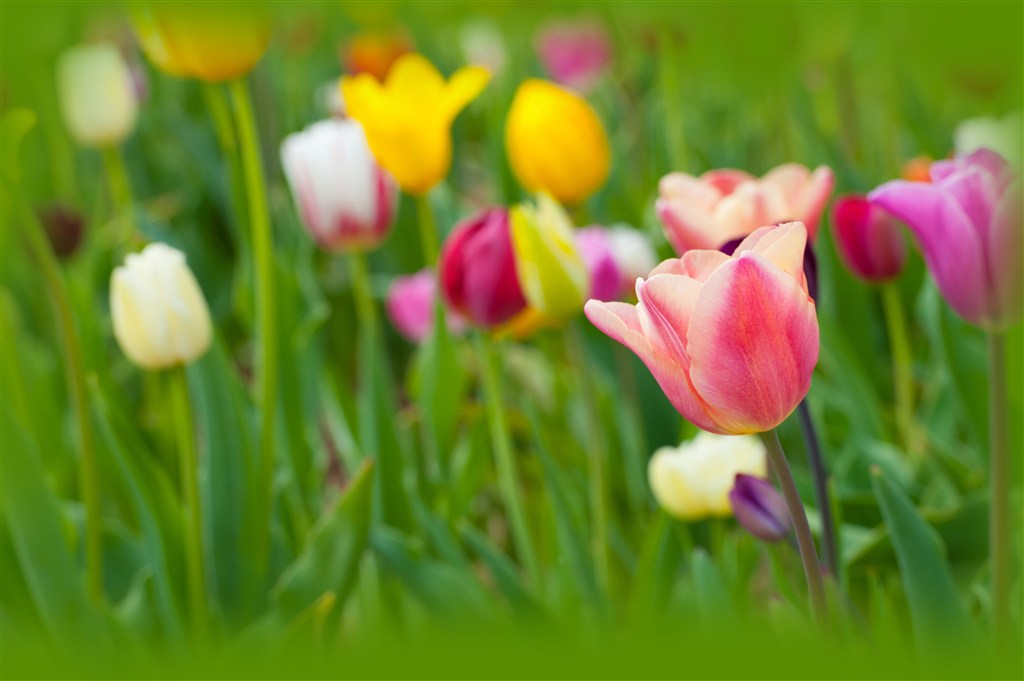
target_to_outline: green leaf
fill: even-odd
[[[891,534],[899,565],[903,585],[910,609],[912,623],[918,644],[925,650],[940,650],[952,644],[962,647],[979,643],[978,633],[970,620],[943,554],[941,542],[933,529],[922,519],[906,496],[881,471],[876,471],[874,478],[874,491]]]
[[[486,535],[467,523],[462,523],[459,528],[463,540],[469,547],[486,565],[495,584],[517,614],[526,619],[534,620],[544,616],[541,609],[529,594],[522,582],[518,568],[513,561],[496,547]]]

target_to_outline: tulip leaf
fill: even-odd
[[[542,610],[529,594],[522,582],[518,568],[513,561],[496,547],[486,535],[467,523],[460,525],[460,533],[464,541],[486,566],[497,587],[516,613],[521,617],[533,620],[543,616]]]
[[[911,619],[918,644],[925,650],[941,650],[948,645],[969,646],[978,642],[978,633],[970,620],[943,553],[941,542],[936,532],[919,515],[909,500],[886,475],[876,470],[873,480],[875,493],[895,548],[904,590],[910,609]]]

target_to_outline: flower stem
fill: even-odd
[[[187,520],[186,529],[186,570],[190,613],[193,625],[193,634],[197,640],[202,640],[205,629],[206,608],[205,601],[205,576],[203,555],[201,506],[198,485],[198,460],[188,388],[186,370],[183,366],[172,369],[170,373],[170,391],[177,436],[180,482]]]
[[[1008,441],[1008,411],[1005,354],[1005,338],[1002,332],[991,331],[988,335],[989,369],[989,401],[990,461],[989,481],[991,493],[989,528],[992,614],[992,632],[998,647],[1007,643],[1010,630],[1011,547],[1009,494],[1011,474]]]
[[[770,464],[777,478],[793,522],[799,550],[809,591],[815,619],[820,627],[824,630],[828,623],[827,607],[823,582],[813,539],[804,508],[794,481],[784,452],[775,430],[759,434],[767,450]]]
[[[914,456],[921,454],[921,448],[915,434],[914,417],[912,360],[903,307],[896,284],[891,282],[882,286],[881,290],[884,309],[890,341],[893,366],[893,378],[897,423],[906,452]]]
[[[101,496],[100,479],[94,447],[92,423],[87,399],[83,353],[77,327],[75,323],[68,290],[55,255],[47,239],[44,229],[17,187],[5,194],[13,198],[33,254],[41,269],[53,307],[61,341],[68,390],[77,423],[79,443],[79,486],[86,513],[84,550],[88,593],[96,604],[103,601],[103,574]]]
[[[112,205],[120,230],[115,236],[116,243],[126,249],[136,234],[136,226],[134,216],[134,201],[127,173],[121,148],[117,146],[111,146],[103,149],[102,154],[103,162],[109,185]]]
[[[229,178],[228,187],[235,228],[237,232],[236,237],[246,244],[246,235],[244,229],[246,223],[246,210],[244,190],[242,183],[242,172],[239,165],[237,136],[231,117],[231,108],[221,84],[204,83],[204,94],[223,159],[228,167]]]
[[[526,570],[527,575],[534,587],[540,587],[540,569],[529,533],[526,518],[518,484],[513,450],[510,436],[503,411],[498,361],[497,357],[480,333],[474,335],[474,345],[480,367],[484,407],[487,415],[498,478],[499,487],[506,509],[512,540]]]
[[[424,258],[425,266],[430,267],[436,266],[439,253],[437,227],[428,193],[416,197],[420,235]]]
[[[256,363],[256,374],[259,393],[257,400],[260,414],[260,453],[253,530],[256,534],[254,552],[251,560],[258,574],[257,583],[261,581],[269,550],[271,511],[273,503],[273,471],[275,463],[275,413],[277,389],[277,350],[272,233],[265,190],[261,158],[248,86],[244,77],[232,81],[229,85],[234,107],[241,160],[248,202],[248,216],[251,226],[252,254],[255,261],[256,281],[256,305],[259,328],[258,359]]]
[[[823,547],[825,556],[824,565],[838,579],[841,569],[836,540],[836,531],[828,487],[828,475],[816,430],[806,399],[798,405],[798,413],[802,432],[807,449],[808,459],[813,475],[816,501],[821,518]]]
[[[348,257],[352,289],[360,335],[359,374],[360,407],[359,412],[359,423],[360,445],[364,456],[376,456],[378,447],[376,432],[376,409],[377,401],[374,392],[374,367],[376,360],[374,354],[377,350],[378,326],[377,311],[373,301],[368,269],[365,256],[362,252],[351,252]]]

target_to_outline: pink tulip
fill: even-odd
[[[602,227],[593,226],[576,231],[576,240],[589,275],[590,283],[589,298],[605,301],[616,300],[619,295],[622,276],[613,251],[612,241],[607,231]]]
[[[906,249],[901,227],[893,217],[861,195],[845,195],[834,202],[831,212],[833,233],[841,260],[852,273],[868,282],[882,282],[898,277],[906,260]]]
[[[818,356],[819,334],[814,301],[809,297],[802,266],[808,231],[801,222],[757,229],[729,256],[719,251],[691,250],[678,259],[666,260],[636,284],[637,305],[589,300],[584,309],[591,322],[606,334],[630,348],[643,360],[675,408],[687,419],[704,430],[720,434],[742,434],[768,431],[781,423],[806,395]]]
[[[536,49],[546,71],[553,80],[579,90],[589,89],[607,69],[611,59],[611,42],[603,26],[595,21],[553,23],[542,29],[537,38]]]
[[[804,223],[813,242],[819,220],[834,186],[834,177],[830,168],[821,166],[812,172],[802,165],[789,163],[775,168],[759,179],[739,170],[727,169],[710,171],[698,178],[681,172],[668,174],[660,182],[656,212],[663,223],[669,240],[678,253],[682,254],[691,249],[718,249],[729,240],[745,237],[761,226],[788,221],[800,221]]]
[[[414,274],[396,278],[392,283],[387,294],[386,305],[388,316],[397,330],[410,341],[417,343],[424,341],[430,334],[433,328],[437,290],[436,273],[430,268],[426,268]],[[446,311],[447,328],[454,333],[459,333],[465,328],[464,320],[454,311]]]
[[[935,162],[930,167],[931,183],[897,180],[884,184],[869,195],[870,201],[907,223],[921,247],[928,267],[939,289],[954,311],[969,322],[990,329],[1004,328],[1020,318],[1022,305],[1022,221],[1020,180],[1001,156],[985,148],[952,160]]]

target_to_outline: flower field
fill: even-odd
[[[1,9],[2,196],[0,242],[0,511],[0,676],[7,678],[1020,678],[1024,674],[1021,481],[1024,446],[1024,248],[1021,187],[1024,7],[1010,3],[49,3],[5,2]]]

